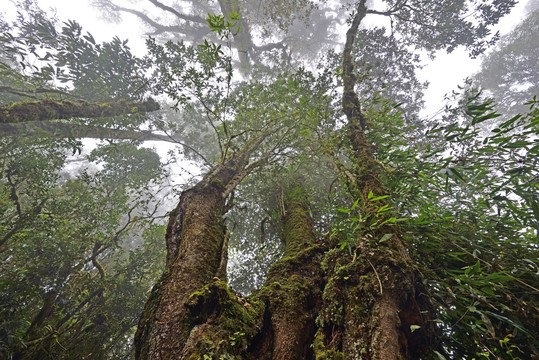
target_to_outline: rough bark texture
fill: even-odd
[[[313,354],[311,346],[314,338],[316,317],[321,306],[321,298],[324,281],[324,277],[320,266],[324,248],[316,244],[316,238],[313,221],[309,213],[309,203],[301,183],[296,183],[283,191],[283,198],[284,210],[282,214],[283,239],[285,243],[285,257],[274,265],[269,273],[265,287],[253,297],[262,299],[268,304],[265,318],[269,318],[269,325],[260,334],[265,337],[263,344],[260,348],[266,350],[262,353],[255,353],[261,359],[280,359],[287,360],[312,358]]]
[[[192,295],[201,290],[213,281],[222,266],[224,245],[226,230],[222,216],[225,209],[226,194],[230,191],[229,184],[237,184],[237,176],[243,176],[248,163],[252,147],[235,154],[216,166],[194,187],[182,193],[177,208],[171,213],[166,235],[167,255],[165,271],[153,289],[140,320],[135,338],[137,358],[148,359],[174,359],[183,358],[182,351],[191,336],[197,335],[194,327],[200,320],[201,314],[192,314],[187,305]]]
[[[205,228],[219,230],[198,233],[197,238],[189,237],[178,223],[200,230],[199,217],[196,224],[187,222],[180,214],[191,208],[186,202],[193,201],[193,193],[200,184],[182,195],[178,209],[172,214],[167,239],[174,234],[181,234],[181,243],[169,242],[167,271],[156,285],[148,302],[136,335],[137,359],[387,359],[413,359],[420,355],[415,349],[425,349],[420,329],[411,334],[410,325],[424,326],[421,312],[427,308],[419,306],[413,288],[402,289],[410,283],[397,267],[403,265],[402,261],[389,256],[392,251],[369,252],[356,257],[338,248],[330,249],[330,243],[316,238],[306,195],[300,186],[284,192],[282,220],[285,257],[273,266],[263,287],[247,298],[235,294],[221,279],[213,277],[222,262],[220,255],[224,233],[219,216],[204,218]],[[186,241],[195,241],[206,246],[187,246]],[[206,214],[224,205],[217,201],[221,205],[206,208]],[[210,200],[205,192],[202,200]],[[197,212],[204,209],[196,206]]]
[[[131,102],[123,101],[112,103],[98,104],[81,101],[77,102],[48,100],[44,100],[29,102],[23,102],[0,106],[0,123],[16,123],[30,121],[41,121],[59,119],[67,119],[80,117],[89,118],[95,118],[117,116],[121,115],[155,111],[159,109],[158,103],[151,99],[141,102]]]

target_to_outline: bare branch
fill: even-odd
[[[199,16],[196,16],[186,15],[179,12],[173,8],[164,4],[159,1],[155,0],[147,0],[157,7],[165,11],[169,12],[182,19],[188,21],[200,23],[206,25],[206,20]]]
[[[0,92],[13,94],[34,99],[40,99],[35,94],[40,94],[47,93],[64,95],[70,97],[77,97],[64,91],[56,89],[51,89],[39,88],[31,90],[21,89],[14,88],[9,86],[0,86]]]

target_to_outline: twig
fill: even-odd
[[[381,296],[383,293],[383,289],[381,281],[379,276],[375,268],[368,258],[367,261],[373,269],[379,284]]]

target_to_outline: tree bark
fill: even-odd
[[[322,293],[325,283],[324,273],[321,268],[321,264],[326,247],[317,241],[313,220],[309,214],[310,204],[301,179],[294,179],[291,185],[281,191],[283,204],[281,218],[285,248],[284,258],[272,266],[265,285],[260,291],[251,297],[252,301],[262,301],[267,304],[263,318],[268,320],[259,335],[264,339],[257,347],[253,345],[253,352],[245,358],[252,359],[280,359],[287,360],[312,358],[314,354],[311,346],[316,330],[315,320],[322,305]]]
[[[428,349],[434,329],[430,317],[432,309],[428,300],[423,294],[420,280],[397,225],[389,220],[394,214],[390,211],[381,211],[390,207],[385,197],[390,194],[381,181],[382,169],[373,152],[365,134],[367,120],[361,110],[360,102],[354,88],[356,80],[352,55],[352,49],[360,22],[366,16],[367,10],[364,0],[359,4],[347,34],[343,55],[343,92],[342,105],[348,121],[348,134],[351,147],[350,159],[356,164],[354,176],[355,181],[350,188],[353,196],[361,200],[362,213],[372,230],[358,240],[360,255],[344,266],[337,265],[330,276],[330,287],[326,289],[325,295],[338,302],[336,297],[340,296],[344,313],[341,318],[329,317],[329,322],[325,324],[327,335],[329,326],[339,328],[336,339],[341,344],[345,358],[392,359],[415,359]],[[323,342],[328,343],[327,338],[322,337]],[[349,274],[342,277],[344,271]],[[355,274],[361,274],[358,278]]]
[[[368,254],[353,256],[343,250],[332,248],[328,241],[317,239],[309,212],[308,196],[299,184],[282,191],[282,211],[281,216],[286,256],[272,266],[264,286],[247,298],[237,295],[220,279],[213,276],[220,266],[225,231],[219,214],[225,204],[216,197],[209,196],[205,189],[214,195],[220,192],[205,188],[212,183],[203,182],[182,194],[179,206],[171,216],[167,238],[167,270],[152,292],[135,337],[137,359],[287,359],[415,359],[426,347],[421,330],[411,331],[410,325],[425,326],[421,311],[428,309],[417,302],[424,300],[410,286],[410,281],[395,267],[402,264],[393,258],[387,260]],[[195,207],[192,202],[204,201],[207,208]],[[372,254],[387,256],[392,252],[381,251]],[[196,230],[198,237],[189,236]]]
[[[245,176],[249,163],[249,157],[263,139],[261,137],[257,142],[248,145],[213,168],[197,185],[181,194],[179,204],[170,216],[166,237],[167,255],[165,271],[153,289],[142,316],[135,337],[137,359],[174,359],[183,358],[182,351],[191,336],[197,335],[194,327],[199,321],[200,314],[192,313],[187,305],[193,294],[212,282],[226,261],[223,252],[226,248],[225,244],[226,230],[222,216],[225,211],[225,201],[232,188],[239,182],[238,178]]]

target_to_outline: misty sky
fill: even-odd
[[[77,21],[99,41],[109,41],[114,35],[123,39],[128,38],[131,49],[135,54],[142,55],[145,51],[145,40],[146,36],[140,22],[132,15],[126,14],[122,15],[122,22],[118,24],[108,22],[101,18],[101,14],[90,6],[90,0],[37,0],[43,9],[55,9],[58,18],[62,21],[72,19]],[[443,106],[443,96],[455,89],[458,85],[462,85],[464,79],[479,71],[482,59],[470,59],[467,52],[461,48],[450,54],[440,51],[434,61],[429,61],[425,56],[426,66],[417,72],[420,80],[429,82],[429,87],[425,94],[425,109],[421,112],[421,116],[430,117]],[[509,33],[525,16],[525,8],[528,2],[538,0],[525,0],[519,2],[513,9],[510,15],[504,17],[494,29],[502,35]],[[15,7],[11,2],[4,11],[10,14],[15,14]]]

